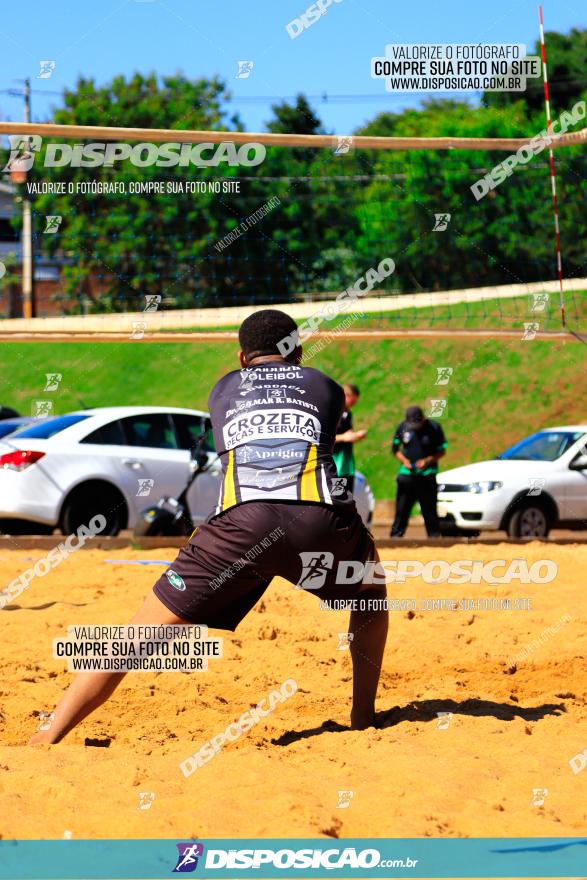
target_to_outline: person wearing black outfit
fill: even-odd
[[[351,410],[360,398],[360,390],[356,385],[347,383],[343,387],[345,398],[344,410],[336,430],[335,443],[333,450],[333,459],[339,476],[346,480],[346,490],[352,494],[354,489],[355,463],[353,445],[363,439],[367,433],[366,429],[354,430]]]
[[[448,444],[441,426],[436,422],[425,418],[422,408],[416,406],[411,406],[406,409],[405,417],[396,430],[392,443],[392,453],[402,463],[397,478],[396,512],[391,531],[391,537],[402,537],[405,533],[413,503],[419,502],[424,519],[428,537],[440,537],[440,527],[436,509],[437,501],[437,490],[436,477],[439,459],[444,456]]]
[[[366,578],[364,583],[338,583],[339,562],[356,564],[361,572],[379,561],[373,538],[363,523],[350,492],[342,490],[331,453],[344,403],[343,389],[327,375],[303,364],[300,343],[285,358],[280,352],[280,342],[300,335],[292,317],[276,309],[259,309],[244,320],[239,331],[238,370],[231,370],[218,380],[208,397],[215,447],[222,465],[223,479],[217,507],[205,523],[197,527],[168,570],[160,578],[130,623],[150,628],[193,623],[233,631],[259,601],[276,575],[288,579],[296,587],[312,591],[320,601],[352,606],[348,631],[355,634],[349,649],[353,668],[352,730],[374,726],[374,706],[388,628],[385,583]],[[79,672],[55,710],[51,726],[34,734],[31,743],[56,743],[111,695],[124,677],[125,671]],[[268,539],[264,551],[249,559],[250,551]]]

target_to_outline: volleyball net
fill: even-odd
[[[585,257],[581,237],[587,181],[586,130],[545,138],[399,138],[106,128],[44,124],[0,123],[0,135],[11,136],[0,158],[4,181],[31,204],[32,237],[38,287],[43,286],[52,310],[67,314],[142,311],[154,302],[159,309],[193,309],[305,302],[309,315],[321,301],[335,299],[344,289],[356,291],[355,314],[369,301],[360,326],[434,327],[496,329],[539,323],[541,329],[560,329],[560,291],[557,280],[548,147],[555,151],[564,281],[563,292],[568,324],[579,332],[587,326]],[[20,228],[14,223],[14,258],[0,282],[0,313],[7,317],[11,292],[18,283]]]

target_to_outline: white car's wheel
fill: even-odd
[[[534,503],[526,503],[514,512],[508,521],[507,532],[510,537],[534,538],[544,538],[548,536],[551,525],[549,516],[544,507]]]
[[[61,516],[61,526],[63,534],[73,534],[83,525],[87,526],[94,516],[101,515],[105,520],[105,525],[100,534],[104,536],[115,536],[119,533],[120,529],[125,527],[127,517],[125,501],[119,491],[114,487],[99,481],[89,481],[76,487],[70,494],[64,504]]]

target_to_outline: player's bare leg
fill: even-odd
[[[351,729],[364,729],[374,725],[375,700],[382,664],[388,629],[388,613],[383,601],[386,597],[386,587],[382,584],[377,586],[373,585],[365,585],[359,593],[358,598],[367,602],[366,610],[353,610],[350,615],[349,632],[354,636],[350,642],[350,649],[353,666],[353,693],[351,717]]]
[[[55,710],[53,720],[48,730],[40,731],[30,739],[29,744],[46,743],[50,744],[58,742],[72,729],[109,698],[127,673],[104,673],[78,673],[65,693]],[[187,621],[181,619],[172,612],[151,591],[130,624],[156,625],[187,624]]]

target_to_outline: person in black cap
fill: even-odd
[[[13,408],[0,405],[0,420],[3,420],[20,416],[20,414],[15,410]]]
[[[402,537],[405,533],[413,503],[419,502],[424,519],[428,537],[440,537],[440,528],[436,509],[437,501],[436,477],[439,459],[444,456],[448,445],[442,428],[437,422],[427,419],[419,406],[411,406],[406,409],[405,417],[396,430],[392,443],[392,452],[401,463],[397,481],[396,513],[391,532],[391,537]]]

